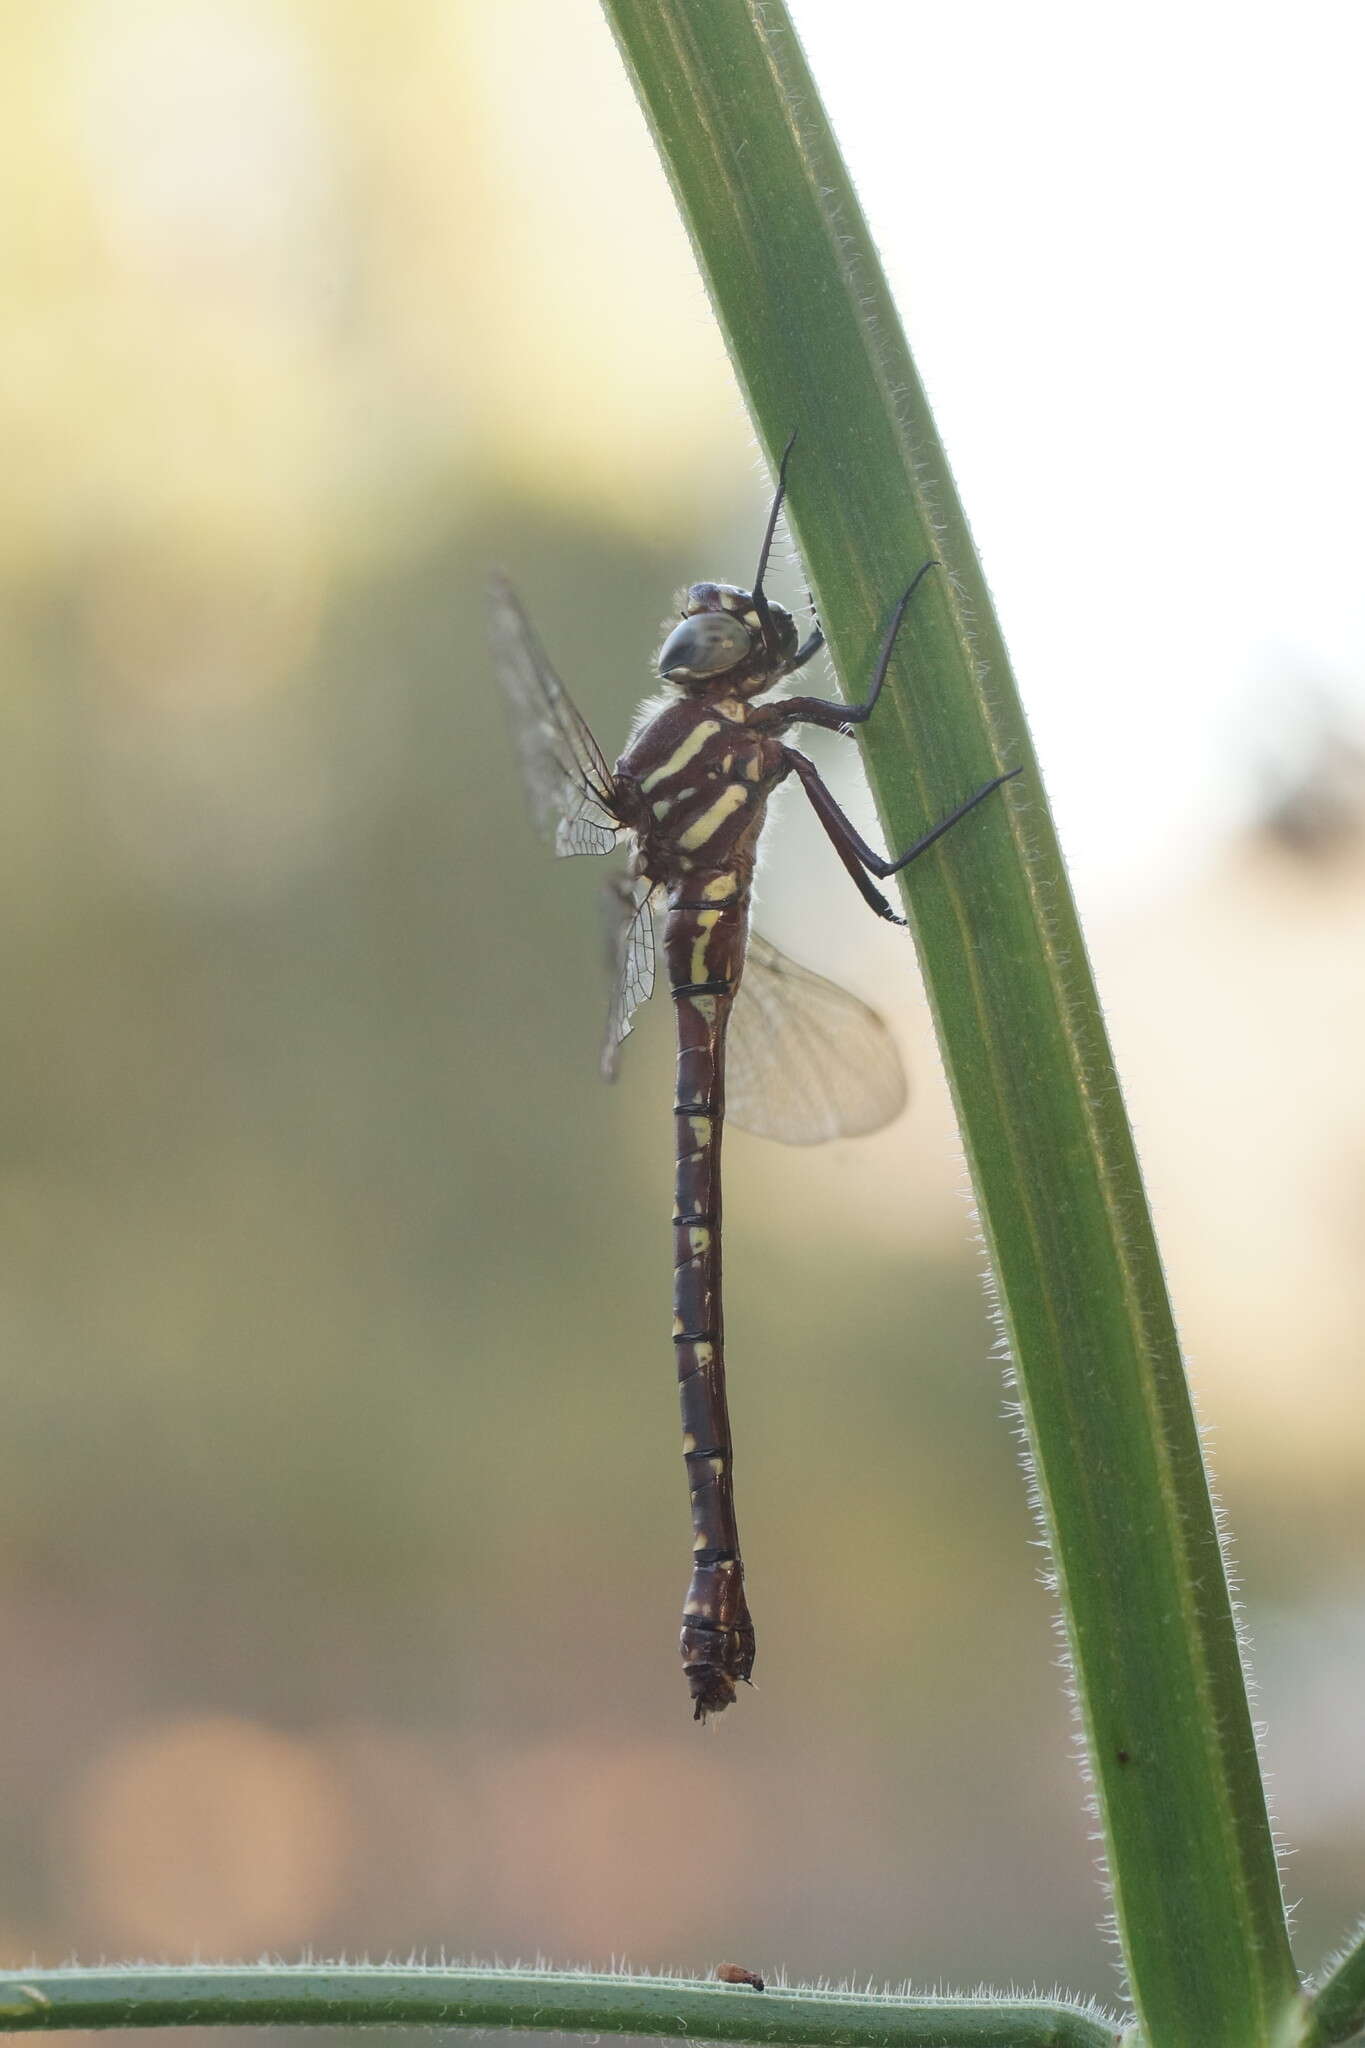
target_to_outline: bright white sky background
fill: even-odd
[[[1364,10],[1356,5],[1157,5],[1122,10],[1059,0],[1028,8],[986,0],[905,6],[886,0],[793,0],[793,13],[890,273],[1004,621],[1082,895],[1139,893],[1246,812],[1266,758],[1294,746],[1296,713],[1317,692],[1365,720],[1365,262]]]

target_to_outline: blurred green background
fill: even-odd
[[[668,1338],[669,1019],[645,1019],[614,1092],[593,1077],[602,1004],[594,865],[550,862],[528,828],[483,640],[482,583],[495,562],[511,572],[609,755],[621,744],[676,585],[750,570],[768,487],[659,174],[606,34],[589,4],[155,0],[124,9],[54,1],[4,9],[0,622],[0,1308],[6,1459],[0,1526],[0,1960],[431,1951],[707,1969],[724,1957],[812,1976],[1116,1986],[1047,1592],[1008,1424],[967,1187],[907,943],[871,919],[794,803],[774,824],[761,918],[780,944],[879,1003],[907,1047],[916,1099],[895,1131],[807,1156],[736,1136],[729,1151],[727,1276],[740,1509],[760,1638],[757,1691],[705,1734],[691,1726],[674,1646],[690,1541]],[[1303,1962],[1315,1964],[1365,1897],[1360,1342],[1365,1231],[1365,870],[1360,753],[1329,691],[1292,688],[1259,767],[1176,872],[1080,862],[1079,878],[1240,1560]],[[1055,760],[1062,803],[1104,757],[1114,817],[1142,804],[1140,777],[1073,718]],[[849,804],[871,815],[849,757],[818,747]],[[1007,494],[983,518],[1008,553]]]

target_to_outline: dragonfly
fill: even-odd
[[[724,1711],[751,1677],[756,1649],[735,1512],[732,1435],[727,1401],[722,1298],[721,1144],[725,1122],[786,1143],[805,1144],[875,1131],[899,1114],[908,1093],[899,1054],[883,1020],[858,998],[784,955],[749,925],[757,844],[772,793],[794,775],[857,889],[877,916],[904,925],[876,885],[915,861],[1019,770],[993,776],[893,860],[881,855],[856,831],[812,762],[783,737],[801,723],[850,735],[874,714],[908,605],[934,560],[924,563],[892,609],[866,696],[860,703],[767,694],[806,666],[825,644],[818,625],[802,640],[792,613],[766,595],[764,587],[795,435],[785,448],[751,589],[710,581],[691,585],[656,660],[667,698],[645,702],[624,753],[610,766],[506,580],[495,577],[490,592],[492,638],[534,821],[559,856],[630,854],[606,891],[614,976],[602,1061],[604,1077],[613,1079],[636,1012],[653,991],[662,956],[677,1023],[673,1337],[693,1526],[692,1566],[679,1642],[696,1721]]]

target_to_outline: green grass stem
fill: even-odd
[[[288,2025],[465,2027],[637,2035],[724,2042],[809,2044],[809,2048],[1115,2048],[1115,2029],[1095,2011],[1054,2001],[1016,1998],[917,1999],[777,1988],[764,1993],[678,1979],[566,1972],[333,1965],[70,1970],[0,1974],[0,2030],[39,2031],[114,2027]]]
[[[681,208],[758,432],[771,458],[796,428],[789,516],[845,691],[861,694],[894,599],[931,552],[945,565],[917,595],[865,753],[889,845],[905,846],[990,774],[1022,764],[1026,773],[906,873],[904,891],[987,1234],[1063,1604],[1120,1935],[1139,2017],[1152,2048],[1247,2048],[1281,2039],[1300,2009],[1233,1618],[1201,1453],[1152,1226],[1086,952],[1005,648],[956,490],[870,236],[781,0],[603,0]],[[951,208],[954,166],[946,162],[934,189],[906,186],[908,211]],[[901,83],[906,126],[938,82],[910,64]],[[1057,634],[1067,633],[1065,532],[1055,548]],[[1000,351],[1008,353],[1010,324],[1039,316],[1035,307],[1001,307]],[[1095,690],[1106,689],[1102,646],[1095,649]]]

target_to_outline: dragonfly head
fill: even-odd
[[[709,695],[720,685],[725,694],[753,695],[776,682],[797,650],[798,634],[792,615],[775,602],[767,601],[768,633],[751,592],[718,583],[697,583],[687,591],[679,624],[672,629],[659,653],[658,666],[663,679],[694,695]]]

